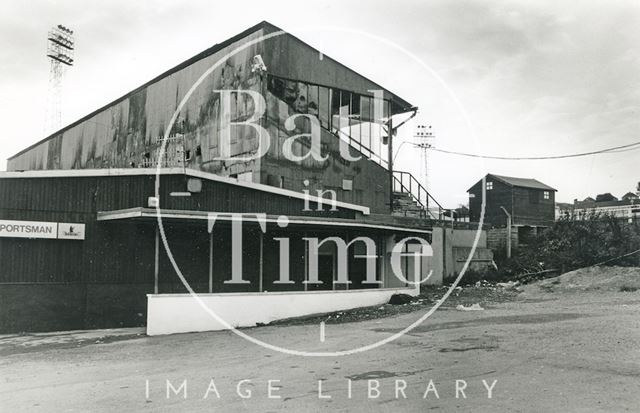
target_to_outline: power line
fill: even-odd
[[[443,153],[476,158],[503,160],[546,160],[579,157],[608,153],[624,152],[630,150],[640,149],[640,141],[615,147],[608,148],[596,151],[587,152],[572,154],[549,156],[521,157],[513,157],[499,156],[476,154],[452,151],[431,147],[429,149]]]

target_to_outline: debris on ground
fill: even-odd
[[[398,305],[387,304],[341,311],[332,313],[314,315],[274,321],[269,325],[296,325],[325,323],[332,324],[378,319],[416,311],[426,311],[435,305],[451,288],[450,284],[441,286],[423,286],[421,294],[416,297],[409,296],[409,302]],[[519,293],[517,290],[499,287],[489,282],[483,281],[476,285],[471,285],[455,289],[443,303],[440,307],[441,310],[454,310],[458,304],[468,306],[477,304],[484,308],[500,303],[515,300]]]
[[[517,281],[511,281],[507,282],[500,282],[496,284],[498,286],[502,288],[509,289],[515,289],[519,284],[519,282]]]
[[[456,306],[456,310],[463,311],[482,311],[485,309],[482,307],[477,303],[474,304],[469,306],[459,305]]]
[[[521,282],[519,281],[510,281],[506,282],[502,282],[496,283],[496,287],[502,288],[502,289],[510,291],[521,292],[523,291],[523,287]]]
[[[389,304],[394,305],[402,305],[410,303],[413,299],[413,297],[407,294],[394,294],[390,297]]]

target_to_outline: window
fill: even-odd
[[[306,114],[308,111],[308,95],[307,97],[308,90],[308,85],[302,82],[297,82],[297,94],[295,98],[294,105],[294,110],[299,113]]]
[[[339,128],[342,133],[340,136],[348,142],[351,135],[349,117],[351,113],[351,93],[346,91],[341,91],[341,100],[339,112]]]
[[[295,107],[295,104],[299,94],[298,89],[298,83],[291,81],[285,81],[285,88],[283,92],[283,100],[290,105]]]
[[[493,182],[491,181],[487,181],[486,184],[486,190],[492,190],[493,188]]]
[[[269,93],[268,98],[269,120],[277,124],[278,128],[282,131],[285,119],[297,113],[313,115],[317,117],[322,128],[330,131],[359,151],[365,156],[382,165],[387,162],[387,136],[385,122],[390,115],[390,102],[386,100],[377,101],[373,96],[367,96],[336,88],[330,88],[314,84],[283,79],[270,75],[267,84]],[[295,122],[296,127],[294,133],[308,133],[310,123],[308,119],[298,118]],[[245,99],[242,115],[246,117],[248,99]],[[232,134],[238,129],[232,128]],[[237,140],[232,136],[232,143]],[[234,111],[232,115],[238,118]]]
[[[361,143],[361,105],[360,96],[356,94],[351,94],[351,108],[349,114],[350,122],[349,120],[350,128],[350,135],[356,142]]]
[[[284,97],[285,93],[285,84],[284,80],[275,77],[271,77],[269,78],[268,87],[269,91],[270,91],[277,97],[281,99]]]
[[[372,117],[371,112],[372,111],[371,98],[366,96],[361,96],[361,101],[360,105],[361,111],[361,139],[362,143],[366,148],[373,149],[371,143],[371,121]]]
[[[329,105],[330,107],[329,91],[326,87],[319,87],[319,115],[321,126],[326,129],[329,129]]]
[[[307,113],[316,117],[320,116],[319,115],[319,102],[318,98],[319,90],[318,86],[310,85],[308,88],[308,95],[307,102],[308,102],[307,109]]]
[[[335,134],[337,134],[340,128],[339,122],[340,110],[340,97],[341,95],[339,89],[332,89],[330,98],[331,100],[331,131]]]
[[[544,191],[543,196],[545,200],[549,200],[550,198],[550,192],[548,191]]]

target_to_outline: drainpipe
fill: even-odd
[[[499,206],[507,216],[507,236],[506,240],[507,258],[511,258],[511,234],[512,220],[511,215],[503,206]]]

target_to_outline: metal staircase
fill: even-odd
[[[426,189],[411,173],[402,171],[393,171],[393,184],[394,196],[393,215],[423,218],[428,219],[443,220],[447,210],[440,205],[431,195]]]

